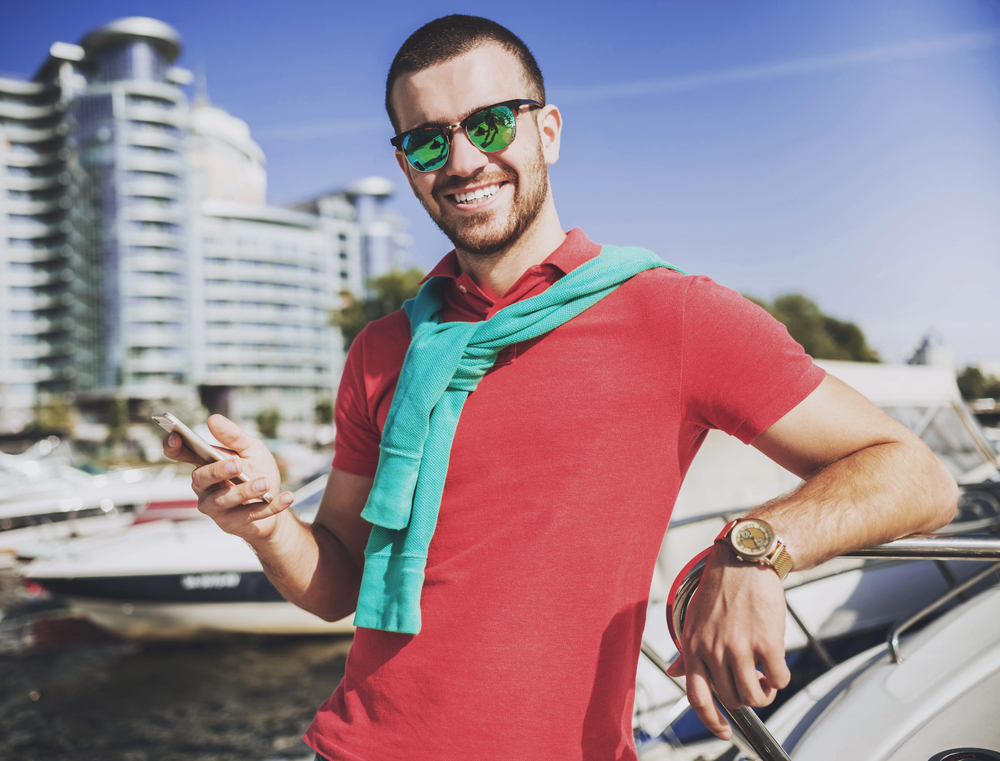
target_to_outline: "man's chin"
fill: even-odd
[[[476,224],[471,220],[464,220],[465,224],[462,229],[441,220],[434,220],[441,231],[448,238],[458,251],[475,257],[488,258],[501,254],[513,244],[519,236],[520,231],[516,229],[496,230],[487,222]]]

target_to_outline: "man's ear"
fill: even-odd
[[[415,197],[419,198],[412,179],[409,165],[401,151],[397,149],[394,154],[398,164],[399,164],[400,168],[407,180]]]
[[[537,122],[539,129],[543,155],[546,165],[552,165],[558,160],[559,154],[562,123],[561,114],[556,106],[550,104],[543,107],[539,113]]]

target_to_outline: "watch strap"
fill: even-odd
[[[734,553],[739,560],[746,562],[755,562],[773,567],[783,582],[793,568],[794,562],[789,551],[782,541],[776,537],[774,549],[767,555],[759,558],[745,558],[739,554],[729,541],[729,537],[735,526],[747,518],[738,518],[727,523],[717,537],[716,542],[724,541]]]

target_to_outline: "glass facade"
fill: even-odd
[[[174,399],[198,402],[247,422],[261,409],[280,409],[282,419],[307,430],[316,403],[333,399],[344,356],[340,336],[329,320],[343,290],[362,294],[366,279],[403,260],[408,243],[402,220],[383,214],[378,201],[392,191],[387,181],[375,178],[288,210],[266,206],[264,157],[245,123],[204,103],[192,108],[170,67],[181,50],[178,33],[154,19],[131,18],[116,21],[85,36],[79,47],[59,43],[31,82],[0,79],[0,432],[17,431],[31,421],[36,399],[47,394],[72,395],[78,402],[99,401],[115,396],[160,402]]]

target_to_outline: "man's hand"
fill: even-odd
[[[705,568],[700,584],[688,606],[682,636],[682,654],[668,670],[673,677],[686,676],[688,701],[708,729],[722,739],[730,739],[731,731],[725,717],[712,700],[712,684],[725,707],[764,706],[772,702],[778,690],[790,682],[790,673],[784,660],[785,601],[781,580],[772,568],[738,561],[726,547],[716,544]]]
[[[184,446],[181,437],[173,432],[164,438],[163,451],[168,458],[201,466],[192,473],[192,486],[198,497],[199,510],[210,517],[225,531],[249,541],[266,540],[274,534],[278,523],[277,515],[291,505],[294,496],[289,492],[278,494],[269,506],[260,497],[267,491],[274,493],[280,486],[280,475],[275,459],[259,439],[249,436],[237,425],[221,415],[212,415],[208,421],[208,428],[219,442],[236,453],[237,457],[226,461],[207,464]],[[252,479],[247,483],[232,483],[229,479],[241,472],[245,473]]]

